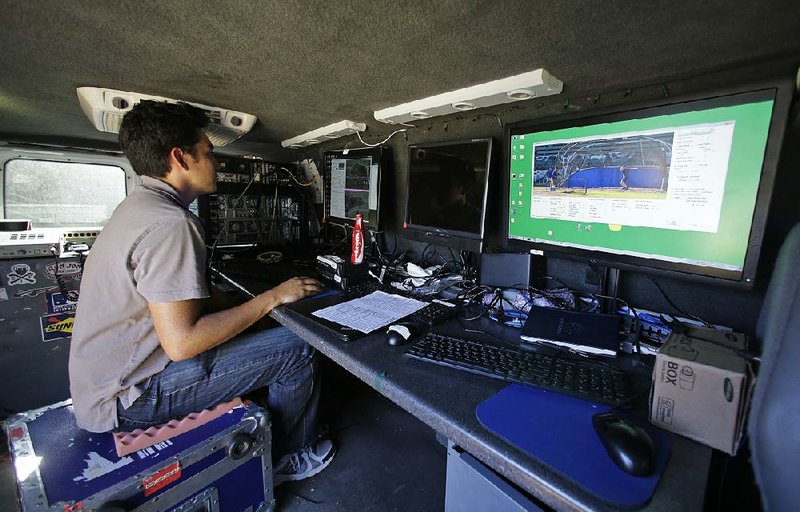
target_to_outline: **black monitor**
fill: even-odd
[[[324,186],[324,207],[326,221],[335,224],[352,226],[358,213],[362,214],[364,228],[379,230],[380,196],[380,184],[381,172],[387,157],[387,149],[380,147],[348,150],[330,151],[325,153]]]
[[[562,255],[594,260],[618,268],[632,268],[745,286],[753,285],[791,94],[791,84],[781,82],[728,90],[717,94],[674,99],[626,111],[511,125],[507,131],[509,169],[506,178],[507,203],[506,208],[507,247],[514,249],[529,249],[536,254]]]
[[[410,145],[406,203],[403,230],[404,236],[410,239],[442,245],[456,249],[480,252],[482,248],[488,183],[492,150],[492,140],[488,138],[470,140]]]

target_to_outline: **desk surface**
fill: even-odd
[[[406,347],[388,347],[381,332],[349,343],[340,341],[311,322],[278,307],[271,316],[303,338],[322,353],[441,434],[447,437],[497,472],[549,506],[561,510],[610,510],[609,506],[511,444],[494,435],[480,425],[476,418],[475,409],[482,402],[508,385],[501,381],[410,359],[403,356]],[[702,508],[711,453],[710,449],[680,436],[674,436],[671,459],[654,496],[646,510],[698,510]]]

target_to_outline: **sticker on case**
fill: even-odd
[[[59,291],[58,292],[48,293],[46,297],[47,302],[48,314],[60,313],[75,312],[77,305],[79,293],[79,290],[75,289],[71,290],[68,290],[65,295]]]
[[[16,264],[11,267],[11,271],[7,275],[8,286],[18,286],[28,284],[36,284],[36,273],[32,271],[29,265],[25,264]]]
[[[159,490],[176,481],[181,478],[181,468],[179,462],[175,462],[151,475],[143,480],[144,496],[147,497],[153,494]]]
[[[64,338],[71,338],[75,315],[73,311],[72,313],[60,313],[51,315],[47,315],[40,318],[42,336],[42,340],[46,342]]]

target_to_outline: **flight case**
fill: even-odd
[[[14,464],[18,495],[22,511],[49,511],[70,512],[94,510],[116,511],[225,512],[230,511],[264,512],[274,510],[271,455],[271,433],[267,411],[251,403],[243,404],[215,419],[192,430],[123,457],[118,457],[112,435],[91,433],[77,428],[70,400],[14,416],[6,422],[6,431]]]

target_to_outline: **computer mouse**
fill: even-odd
[[[610,457],[620,469],[634,476],[644,477],[652,475],[655,471],[656,459],[656,453],[655,446],[649,434],[641,427],[613,412],[607,412],[594,415],[592,419],[593,426]]]
[[[403,345],[412,341],[412,340],[416,335],[418,330],[417,326],[411,323],[397,323],[389,326],[386,333],[386,338],[388,345],[395,346]]]

